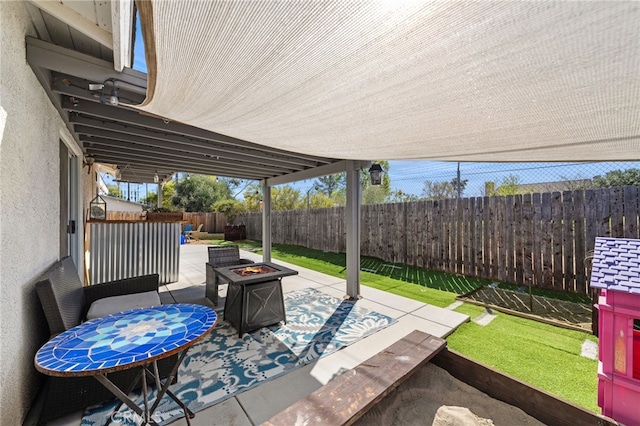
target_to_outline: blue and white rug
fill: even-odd
[[[169,387],[193,412],[197,412],[235,395],[334,352],[382,329],[396,321],[392,318],[363,308],[352,302],[339,299],[309,288],[284,295],[287,324],[282,324],[247,333],[240,339],[236,330],[223,320],[206,339],[190,348],[179,370],[177,383]],[[123,404],[116,413],[116,402],[90,408],[83,414],[82,425],[103,424],[109,417],[115,424],[136,425],[142,420]],[[154,420],[160,423],[166,423],[185,414],[169,397],[165,396],[154,414]],[[138,391],[134,400],[141,405],[142,399]]]

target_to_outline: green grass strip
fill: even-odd
[[[484,327],[472,322],[465,323],[446,339],[449,347],[471,358],[517,378],[534,386],[565,399],[594,412],[600,412],[597,403],[597,361],[580,356],[582,343],[587,339],[597,342],[597,338],[582,332],[556,327],[531,320],[494,312],[498,317]],[[485,310],[482,308],[465,304],[457,308],[456,311],[475,317]]]

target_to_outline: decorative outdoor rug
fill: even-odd
[[[219,324],[203,341],[191,347],[179,370],[177,383],[169,387],[193,412],[197,412],[235,395],[341,349],[392,324],[395,320],[384,315],[364,309],[353,302],[342,300],[309,288],[284,295],[287,324],[282,324],[247,333],[240,339],[236,330],[220,317]],[[110,419],[116,424],[136,425],[141,423],[141,418],[125,405],[114,411],[121,404],[117,401],[86,409],[82,421],[82,425],[104,424],[106,419]],[[183,410],[172,400],[165,395],[153,416],[158,423],[166,423],[184,415]],[[139,405],[142,401],[141,392],[137,391],[134,399]],[[155,389],[150,393],[155,398]]]

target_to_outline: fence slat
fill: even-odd
[[[540,237],[542,260],[542,288],[553,288],[553,237],[552,200],[551,193],[543,193],[541,197],[542,206],[541,207],[541,232]]]
[[[563,235],[562,239],[563,253],[563,288],[567,291],[575,291],[575,270],[574,261],[575,257],[574,250],[574,229],[573,206],[572,192],[566,191],[562,193],[563,198],[562,207]]]
[[[509,254],[509,244],[507,214],[510,216],[511,209],[507,212],[507,202],[506,197],[498,197],[496,205],[497,209],[495,228],[498,243],[496,248],[495,255],[498,261],[498,271],[497,276],[500,281],[504,281],[513,282],[513,280],[509,280],[508,277],[509,259],[512,259],[512,252]]]
[[[574,229],[575,255],[575,285],[577,293],[587,293],[586,273],[585,260],[587,254],[585,248],[585,225],[584,221],[585,217],[584,210],[584,191],[575,191],[573,194],[573,207]]]
[[[483,205],[482,218],[484,231],[483,234],[483,258],[484,262],[483,267],[483,278],[490,278],[492,275],[491,265],[493,261],[491,250],[492,242],[495,236],[492,232],[491,222],[493,218],[491,214],[492,202],[493,197],[483,197]]]
[[[560,289],[564,287],[563,276],[563,255],[562,250],[563,246],[562,241],[562,198],[560,192],[553,192],[551,200],[552,203],[551,210],[553,220],[552,222],[553,228],[552,232],[553,242],[553,288],[557,288]]]
[[[466,218],[465,223],[466,223],[465,230],[465,266],[463,274],[473,276],[477,275],[475,264],[476,264],[476,260],[474,252],[475,244],[475,204],[476,198],[467,198],[466,201],[465,214]]]
[[[533,242],[537,239],[534,234],[533,230],[534,226],[534,222],[532,200],[532,194],[524,194],[522,198],[522,208],[521,231],[520,243],[522,247],[522,267],[523,285],[533,285],[534,282],[533,277]]]
[[[511,247],[508,247],[507,251],[510,257],[511,263],[508,278],[509,281],[514,280],[518,286],[523,286],[523,262],[522,255],[523,251],[522,244],[522,194],[517,194],[513,196],[513,212],[511,218],[511,227],[509,237],[511,240]]]
[[[623,190],[624,198],[623,211],[624,209],[624,238],[638,238],[638,186],[625,186]]]
[[[475,243],[472,254],[475,256],[475,275],[481,277],[486,278],[484,267],[484,239],[487,238],[486,234],[486,230],[483,223],[484,197],[475,197],[475,228],[474,232],[475,238]]]

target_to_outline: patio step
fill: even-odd
[[[404,381],[446,346],[446,340],[416,330],[352,369],[345,372],[311,394],[266,421],[263,425],[279,425],[296,424],[329,426],[348,425],[354,422]]]

